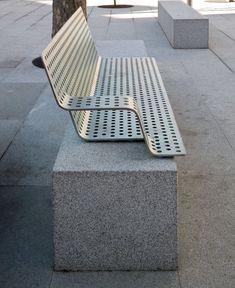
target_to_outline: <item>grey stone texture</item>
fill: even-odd
[[[11,145],[2,158],[0,164],[0,185],[51,185],[51,180],[52,168],[63,137],[65,128],[69,119],[69,115],[57,107],[50,88],[48,85],[42,93],[26,118],[22,127],[13,140]],[[34,85],[39,89],[41,86],[35,83],[30,85]],[[16,106],[12,107],[17,111]],[[19,85],[27,85],[25,84],[16,84]],[[31,95],[26,94],[30,98]]]
[[[17,132],[20,128],[21,124],[21,122],[17,120],[1,120],[0,123],[0,133],[1,137],[0,146],[0,160],[8,148]]]
[[[234,273],[234,260],[235,256],[234,245],[234,227],[235,179],[234,175],[200,175],[195,173],[194,175],[181,175],[179,183],[179,190],[181,191],[178,198],[178,204],[180,207],[178,217],[178,239],[179,266],[179,270],[181,286],[189,288],[200,287],[210,288],[219,287],[233,288],[235,284]]]
[[[208,48],[209,26],[209,20],[203,16],[198,13],[198,12],[181,1],[173,1],[159,0],[159,14],[158,19],[161,26],[173,48],[185,49]]]
[[[24,120],[30,111],[33,107],[36,101],[44,89],[46,84],[38,83],[1,83],[0,88],[0,119]]]
[[[86,288],[121,288],[125,287],[144,288],[180,288],[180,286],[177,272],[173,271],[127,271],[129,272],[121,271],[112,271],[106,272],[101,271],[97,272],[66,272],[68,273],[54,272],[50,288],[65,288],[63,287],[75,288],[79,287]]]
[[[226,66],[230,69],[235,73],[235,62],[234,58],[235,44],[235,35],[230,35],[227,30],[224,29],[224,26],[222,20],[218,21],[218,15],[211,15],[209,19],[210,19],[210,23],[214,23],[210,24],[209,45],[210,48]],[[235,14],[233,17],[235,21]],[[226,17],[230,16],[231,15],[226,15]],[[227,21],[228,23],[231,21]],[[230,24],[230,26],[234,26],[232,25]]]
[[[0,240],[0,286],[3,288],[28,288],[49,287],[53,271],[49,268],[52,264],[52,218],[51,195],[51,188],[41,186],[35,187],[30,186],[24,187],[4,187],[0,186],[0,231],[1,235]]]
[[[33,65],[32,66],[32,61],[33,57],[29,57],[31,58],[27,58],[14,69],[8,76],[4,78],[3,82],[14,83],[36,83],[34,84],[41,83],[47,83],[47,77],[45,72],[43,69],[39,69]]]
[[[143,143],[87,143],[80,139],[70,125],[66,133],[53,169],[53,199],[54,221],[54,240],[55,270],[62,270],[174,270],[177,266],[176,187],[177,183],[177,171],[175,161],[171,159],[158,159],[151,156],[145,148]]]

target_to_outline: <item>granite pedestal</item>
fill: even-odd
[[[53,195],[54,217],[54,264],[55,270],[70,270],[75,271],[86,270],[174,270],[177,266],[177,232],[176,205],[177,169],[174,159],[161,159],[152,157],[144,143],[139,142],[99,143],[82,141],[76,134],[72,126],[68,126],[66,133],[53,169]]]
[[[209,26],[209,20],[200,14],[195,10],[183,2],[178,0],[174,1],[160,0],[158,5],[159,11],[158,19],[161,26],[169,41],[173,48],[189,49],[204,48],[208,48]]]

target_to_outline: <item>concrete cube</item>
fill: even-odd
[[[159,22],[161,26],[169,41],[173,48],[189,49],[204,48],[208,48],[209,26],[209,20],[200,14],[192,8],[186,4],[181,1],[173,1],[159,0]]]
[[[161,159],[153,157],[147,150],[145,144],[140,142],[104,143],[85,142],[78,137],[73,129],[69,126],[61,147],[53,171],[54,238],[55,270],[70,270],[75,271],[86,270],[174,270],[177,266],[177,239],[176,200],[177,172],[175,159]]]

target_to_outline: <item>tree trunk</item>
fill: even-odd
[[[86,5],[86,0],[53,0],[53,20],[52,33],[52,37],[57,33],[64,24],[72,15],[79,7],[82,7],[85,17],[87,18]]]

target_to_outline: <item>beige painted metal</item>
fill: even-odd
[[[81,9],[78,9],[52,40],[42,55],[48,77],[58,104],[61,108],[69,111],[78,134],[85,140],[94,141],[137,140],[144,139],[151,153],[157,156],[166,156],[185,155],[185,150],[157,65],[155,59],[146,57],[138,58],[102,58],[98,55],[87,24]]]

